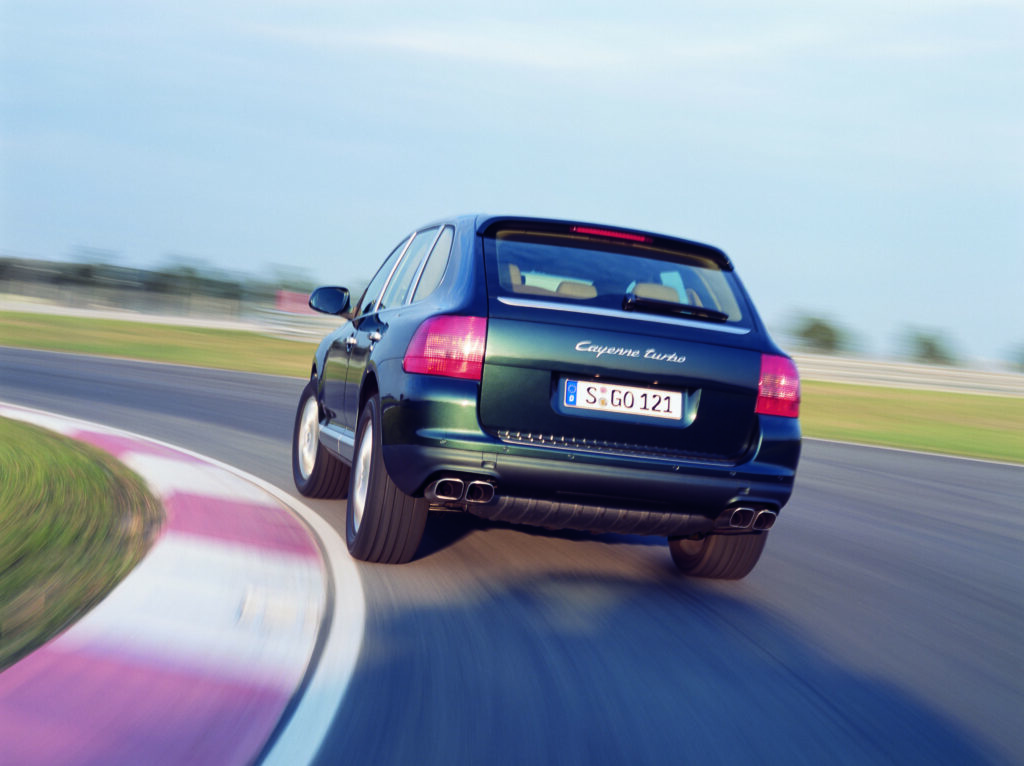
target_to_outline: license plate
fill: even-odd
[[[564,405],[570,408],[680,420],[682,415],[683,394],[679,392],[619,385],[600,382],[576,380],[565,380]]]

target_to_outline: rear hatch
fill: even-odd
[[[485,226],[483,244],[488,283],[489,318],[480,403],[481,425],[493,435],[511,443],[570,448],[587,452],[721,463],[737,463],[756,440],[756,403],[761,354],[757,328],[748,302],[724,253],[704,245],[635,232],[564,223],[500,220]]]

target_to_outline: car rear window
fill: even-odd
[[[504,229],[494,232],[489,257],[489,271],[496,275],[499,294],[520,299],[591,306],[620,311],[629,295],[648,309],[655,306],[659,313],[694,312],[703,309],[720,314],[715,321],[734,324],[745,323],[742,300],[734,287],[734,277],[727,265],[706,254],[665,247],[652,238],[634,241],[612,239],[573,232],[532,231],[528,229]]]

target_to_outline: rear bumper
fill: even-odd
[[[714,467],[697,464],[651,462],[575,453],[569,450],[511,447],[495,440],[490,444],[481,444],[479,450],[464,449],[453,445],[393,444],[384,447],[384,461],[393,480],[406,494],[420,494],[428,482],[443,475],[490,479],[496,486],[496,494],[537,498],[569,500],[574,498],[612,502],[617,505],[698,511],[715,515],[728,505],[750,497],[775,508],[782,508],[792,492],[795,471],[766,471],[753,462],[731,467]]]
[[[740,470],[726,470],[681,466],[654,467],[629,465],[623,460],[605,460],[545,450],[543,456],[476,451],[445,447],[393,445],[384,449],[385,462],[397,468],[392,478],[407,494],[420,494],[429,482],[442,477],[458,477],[466,481],[485,479],[495,486],[495,496],[491,502],[466,504],[462,507],[477,515],[494,520],[587,531],[679,536],[708,532],[724,509],[740,505],[777,511],[790,499],[794,475],[763,475]]]
[[[487,504],[465,504],[466,509],[487,518],[562,528],[672,535],[705,532],[726,507],[748,505],[779,511],[790,498],[800,451],[800,426],[795,419],[760,416],[758,440],[738,464],[596,454],[557,447],[507,443],[481,430],[476,415],[476,383],[447,379],[414,380],[422,376],[406,376],[407,388],[383,397],[382,442],[384,463],[394,483],[407,494],[421,496],[429,483],[443,477],[490,481],[495,487],[495,498]],[[430,385],[430,393],[419,389],[419,385]]]
[[[690,534],[685,530],[706,531],[723,510],[731,506],[748,505],[779,511],[790,498],[800,453],[800,428],[796,419],[760,415],[756,442],[736,464],[599,454],[558,447],[505,442],[481,430],[477,415],[479,385],[472,381],[406,374],[390,369],[380,379],[397,382],[397,388],[381,390],[383,461],[394,483],[407,494],[420,496],[431,482],[446,477],[488,481],[495,486],[495,498],[488,504],[465,504],[466,509],[489,518],[555,527],[654,534]]]

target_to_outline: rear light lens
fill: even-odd
[[[800,394],[799,374],[794,362],[788,357],[764,354],[761,359],[761,365],[756,412],[760,414],[795,418],[799,416]]]
[[[487,324],[485,317],[443,315],[430,318],[421,324],[411,340],[403,360],[403,369],[407,372],[458,378],[480,381],[482,374]]]

